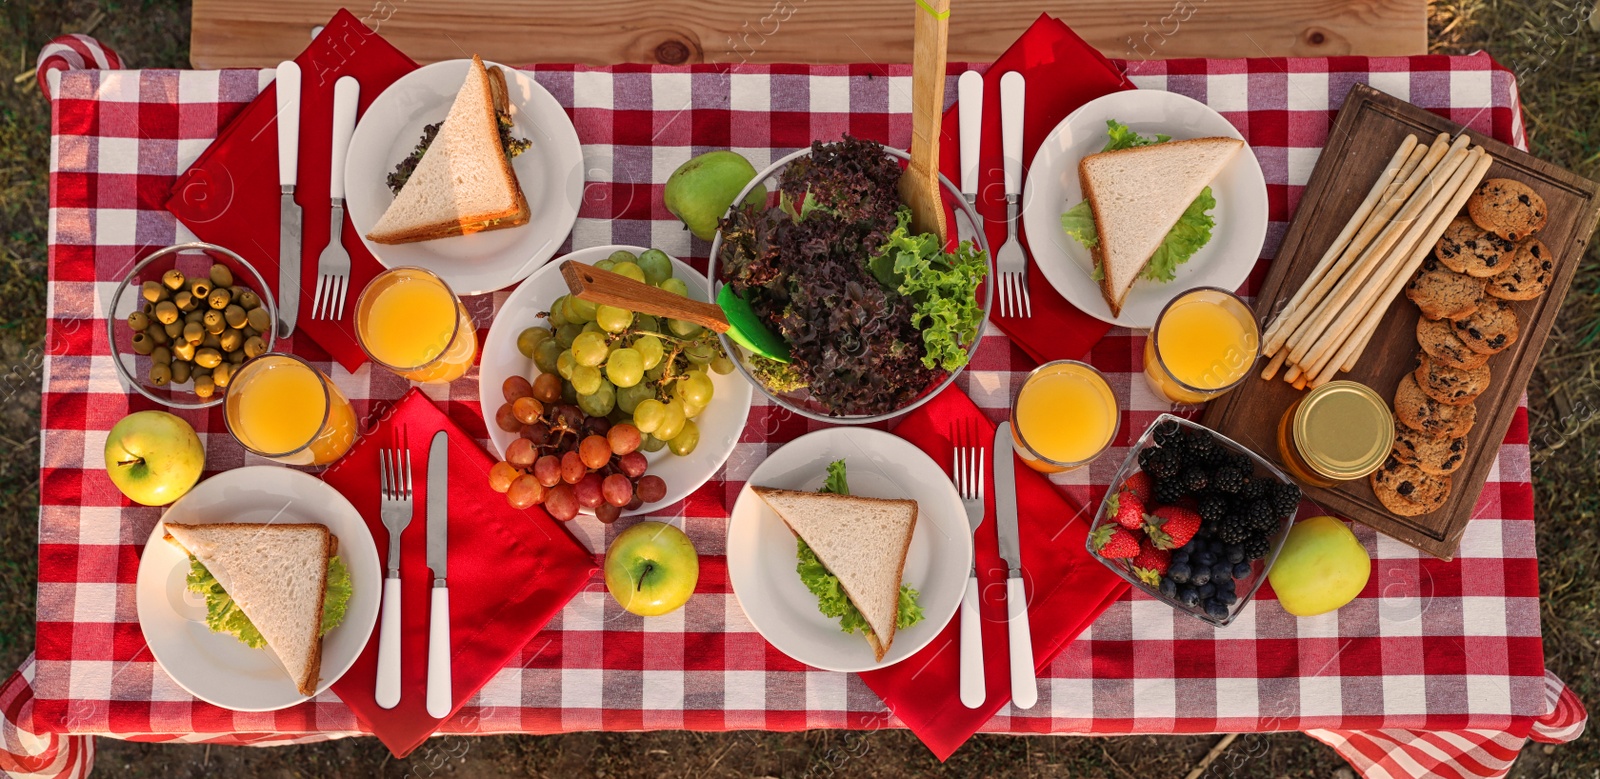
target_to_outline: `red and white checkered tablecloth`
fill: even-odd
[[[1116,604],[1050,665],[1032,710],[1003,709],[984,730],[1019,733],[1181,733],[1300,730],[1367,756],[1367,775],[1421,775],[1407,764],[1386,763],[1390,743],[1447,730],[1449,744],[1413,752],[1470,751],[1486,740],[1515,751],[1563,687],[1546,679],[1541,639],[1526,417],[1518,414],[1454,562],[1442,562],[1357,526],[1376,566],[1364,596],[1336,613],[1301,620],[1260,599],[1229,628],[1217,630],[1136,593]],[[128,505],[102,473],[101,449],[109,426],[138,405],[120,385],[107,348],[103,318],[114,283],[146,252],[191,237],[162,206],[176,176],[271,78],[270,71],[75,71],[62,74],[53,115],[48,329],[43,411],[37,648],[32,680],[33,729],[138,739],[249,743],[312,740],[359,732],[353,716],[333,694],[275,713],[235,713],[197,702],[156,665],[140,634],[133,597],[139,552],[161,512]],[[754,632],[730,590],[723,553],[728,508],[751,470],[773,449],[814,426],[758,399],[747,432],[721,474],[661,518],[682,524],[703,554],[700,590],[683,610],[647,621],[621,612],[597,578],[442,730],[447,733],[546,733],[577,730],[878,728],[898,723],[856,676],[809,669],[782,655]],[[902,147],[909,141],[910,78],[906,66],[621,66],[606,68],[539,66],[533,74],[570,112],[584,149],[589,184],[569,248],[611,243],[651,245],[703,266],[708,244],[690,237],[661,205],[661,189],[670,171],[699,151],[732,147],[760,167],[788,151],[847,132]],[[1128,75],[1140,88],[1179,91],[1217,108],[1248,138],[1267,178],[1271,219],[1265,255],[1274,254],[1345,92],[1361,81],[1507,141],[1524,142],[1514,78],[1487,56],[1131,62]],[[1089,358],[1108,375],[1125,408],[1118,444],[1125,444],[1166,408],[1140,380],[1142,334],[1114,329]],[[992,327],[959,386],[998,419],[1030,361]],[[399,397],[408,385],[382,370],[342,371],[301,337],[291,349],[320,363],[363,414]],[[202,434],[210,473],[250,462],[214,412],[184,414]],[[466,428],[481,432],[475,370],[454,384],[424,389]],[[1058,478],[1064,490],[1086,505],[1126,452],[1120,445],[1092,466]],[[578,522],[571,529],[592,550],[603,550],[609,533],[595,522]],[[505,292],[468,300],[480,327],[488,325]]]

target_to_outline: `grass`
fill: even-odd
[[[156,745],[100,740],[100,775],[171,777],[230,775],[289,777],[329,775],[523,777],[587,774],[618,776],[826,776],[838,773],[880,776],[1180,776],[1199,761],[1217,737],[1073,738],[978,736],[941,766],[906,732],[853,733],[819,731],[799,734],[666,732],[436,739],[407,761],[393,760],[373,738],[273,749]],[[1600,252],[1591,246],[1529,388],[1546,662],[1587,701],[1600,706],[1600,557],[1600,378]],[[45,293],[49,108],[31,77],[18,81],[0,78],[0,365],[21,366],[3,382],[9,396],[0,408],[0,670],[15,667],[32,649],[38,478],[39,351],[42,347]],[[1534,154],[1600,179],[1600,23],[1589,23],[1593,6],[1562,0],[1436,0],[1430,11],[1432,50],[1457,54],[1486,49],[1518,74]],[[137,67],[185,67],[189,11],[186,3],[0,0],[0,61],[7,76],[28,72],[42,43],[63,32],[91,32]],[[1241,736],[1207,775],[1267,778],[1347,776],[1331,750],[1299,734]],[[1516,776],[1592,776],[1600,771],[1600,738],[1590,736],[1568,746],[1529,748],[1514,770]]]

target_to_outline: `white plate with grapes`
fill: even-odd
[[[621,515],[651,513],[681,500],[712,478],[729,458],[747,421],[752,399],[752,386],[733,371],[714,334],[678,323],[610,310],[580,301],[562,302],[568,291],[557,262],[548,263],[520,284],[503,303],[484,342],[480,368],[480,403],[495,451],[504,463],[491,472],[491,485],[500,488],[512,476],[507,498],[515,505],[538,502],[559,519],[571,519],[573,511],[610,521]],[[701,301],[710,301],[708,280],[691,266],[662,252],[634,246],[608,245],[574,251],[562,258],[623,273]],[[561,459],[570,449],[585,466],[600,462],[605,452],[584,452],[580,442],[605,424],[584,420],[590,431],[550,437],[557,406],[575,404],[585,415],[607,417],[610,424],[633,423],[643,435],[607,435],[615,454],[592,480],[568,457],[568,470],[558,482],[540,462],[547,453]],[[620,471],[632,482],[631,490],[594,487],[610,471]],[[529,403],[508,408],[507,397],[527,394],[530,389],[542,412]],[[635,444],[645,458],[645,473],[628,453]],[[519,471],[534,479],[516,484]],[[629,502],[616,505],[628,491]]]

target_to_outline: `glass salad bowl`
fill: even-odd
[[[808,418],[836,424],[866,424],[888,420],[917,408],[954,382],[973,357],[987,325],[992,298],[993,259],[985,235],[979,229],[970,241],[982,254],[986,272],[975,293],[980,314],[975,337],[959,345],[967,357],[961,366],[951,370],[935,370],[933,378],[906,402],[895,408],[872,414],[837,414],[805,388],[791,389],[775,385],[780,381],[771,379],[778,364],[747,352],[725,333],[721,337],[723,345],[740,372],[762,393],[779,406]],[[779,183],[785,170],[797,161],[812,156],[813,148],[805,148],[782,157],[757,174],[733,200],[728,217],[759,187],[765,187],[767,208],[779,204]],[[963,213],[969,225],[981,225],[982,220],[953,183],[941,174],[939,179],[946,202],[954,204],[958,220]],[[726,285],[726,267],[720,263],[725,234],[720,228],[711,245],[708,275],[716,292]],[[898,149],[881,147],[884,154],[899,161],[909,161],[909,154]],[[947,223],[947,238],[955,239],[956,221]],[[950,239],[945,248],[955,247],[956,242]]]

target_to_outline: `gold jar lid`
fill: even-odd
[[[1392,447],[1394,438],[1394,421],[1387,403],[1371,388],[1357,382],[1340,380],[1330,382],[1309,392],[1301,401],[1295,413],[1292,430],[1295,447],[1308,465],[1314,470],[1330,479],[1347,480],[1359,478],[1373,472],[1384,462]]]

